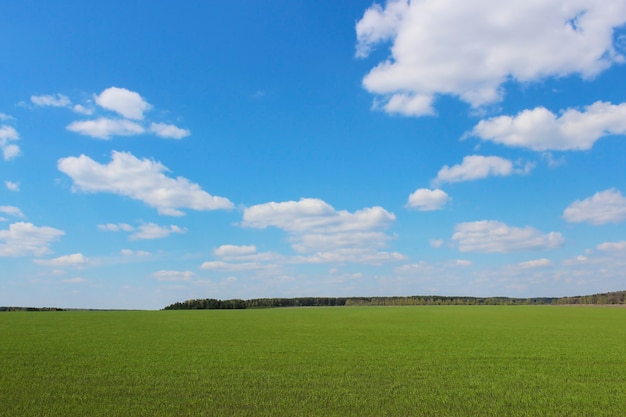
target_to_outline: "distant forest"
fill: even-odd
[[[426,305],[594,305],[626,304],[626,291],[620,291],[589,295],[554,298],[549,297],[529,298],[489,297],[437,296],[351,297],[311,297],[289,298],[265,298],[244,300],[240,299],[221,300],[217,299],[196,299],[179,302],[167,306],[163,310],[218,309],[236,309],[259,308],[292,307],[345,306],[403,306]]]
[[[567,297],[548,297],[526,298],[492,297],[436,296],[405,296],[377,297],[313,297],[283,298],[235,299],[223,300],[215,299],[194,299],[181,302],[177,302],[166,307],[162,310],[224,309],[270,308],[285,307],[311,307],[334,306],[407,306],[430,305],[609,305],[626,304],[626,291],[617,291],[590,295]],[[0,312],[15,311],[70,311],[83,309],[67,309],[52,307],[12,307],[0,306]]]

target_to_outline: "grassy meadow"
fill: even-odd
[[[351,307],[180,311],[119,311],[13,312],[0,314],[0,416],[430,416],[626,416],[626,308],[510,306],[435,306],[431,307]]]

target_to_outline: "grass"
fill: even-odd
[[[626,309],[585,307],[488,306],[375,307],[129,312],[40,312],[0,314],[0,416],[426,416],[623,416],[626,409]]]

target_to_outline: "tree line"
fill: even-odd
[[[259,308],[292,307],[345,306],[405,306],[428,305],[549,305],[626,304],[626,291],[621,291],[581,296],[567,297],[545,297],[523,298],[497,297],[434,296],[404,296],[382,297],[310,297],[288,298],[261,298],[244,300],[240,299],[221,300],[212,298],[204,299],[193,299],[174,303],[164,308],[166,310],[215,309],[236,309]]]

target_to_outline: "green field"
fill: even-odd
[[[433,307],[357,307],[232,310],[103,312],[13,312],[0,314],[0,416],[431,416],[626,416],[626,308],[509,306],[437,306]]]

